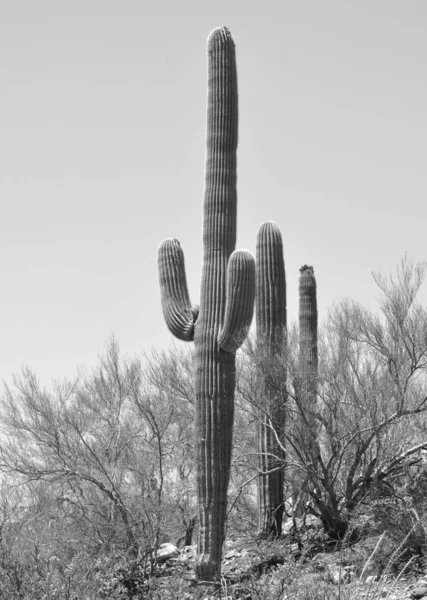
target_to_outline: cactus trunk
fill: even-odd
[[[159,271],[163,311],[168,327],[178,338],[195,342],[196,440],[197,479],[199,518],[198,553],[195,572],[200,580],[219,580],[226,513],[227,495],[231,458],[235,379],[235,352],[246,336],[252,317],[255,292],[255,265],[253,257],[247,251],[235,251],[237,204],[236,181],[236,162],[238,115],[237,80],[234,43],[229,31],[223,27],[213,30],[208,39],[208,83],[205,188],[203,226],[203,263],[201,287],[200,309],[191,308],[185,276],[183,255],[177,240],[164,240],[159,249]]]
[[[263,223],[258,233],[256,261],[256,311],[257,345],[263,382],[263,401],[259,409],[258,440],[259,465],[260,471],[258,483],[259,532],[264,535],[280,535],[282,531],[282,520],[284,508],[284,463],[285,457],[284,446],[286,370],[283,361],[283,352],[286,333],[286,284],[281,233],[275,223]]]

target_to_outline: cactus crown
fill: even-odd
[[[300,270],[299,268],[300,273],[303,273],[307,271],[311,274],[313,275],[314,274],[314,270],[313,266],[305,264],[306,265],[301,266]]]

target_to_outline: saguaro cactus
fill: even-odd
[[[314,270],[312,266],[305,265],[300,268],[299,291],[299,339],[300,365],[304,375],[312,378],[317,376],[318,362],[317,332],[318,326],[317,295],[316,280],[314,274]]]
[[[318,321],[316,280],[312,266],[305,265],[300,268],[299,291],[299,351],[301,383],[301,408],[302,412],[301,427],[301,433],[309,444],[317,444],[316,433],[316,425],[314,417],[317,407],[318,348]]]
[[[304,264],[300,269],[299,290],[299,372],[294,381],[297,408],[299,413],[293,432],[300,449],[298,460],[301,460],[301,452],[305,458],[307,465],[313,465],[313,451],[316,458],[321,450],[316,438],[317,432],[315,417],[317,394],[318,355],[317,342],[317,324],[318,320],[317,305],[316,283],[313,267]],[[310,472],[303,475],[299,469],[291,468],[290,474],[288,495],[292,498],[294,514],[298,514],[309,499],[309,482],[313,482]]]
[[[263,377],[263,401],[260,409],[258,431],[258,445],[260,473],[258,483],[259,533],[280,535],[282,530],[282,521],[284,506],[284,451],[276,436],[283,440],[282,435],[285,423],[285,399],[284,395],[286,372],[281,359],[286,332],[286,283],[281,232],[275,223],[267,222],[262,225],[257,235],[256,262],[256,317],[257,345]]]
[[[195,341],[196,438],[197,476],[199,519],[198,554],[196,570],[198,578],[209,580],[219,578],[220,574],[231,452],[235,380],[235,352],[244,340],[252,320],[255,290],[255,261],[248,251],[235,251],[237,202],[236,185],[236,163],[238,112],[237,81],[234,41],[228,29],[222,26],[211,33],[207,41],[208,63],[207,135],[203,229],[203,264],[200,309],[191,307],[186,281],[183,254],[178,240],[168,239],[160,245],[158,259],[162,306],[167,325],[172,333],[181,340]]]

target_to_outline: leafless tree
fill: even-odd
[[[388,277],[376,274],[374,278],[381,292],[379,311],[375,314],[351,300],[340,301],[331,310],[318,339],[319,369],[316,381],[304,383],[317,391],[317,402],[308,408],[295,345],[295,336],[290,329],[287,359],[288,384],[286,441],[287,461],[282,461],[288,480],[296,471],[299,475],[298,482],[303,481],[301,497],[311,498],[304,508],[319,516],[329,536],[340,539],[347,533],[350,520],[359,506],[368,499],[371,491],[380,483],[388,482],[409,463],[419,460],[419,452],[427,447],[426,424],[427,398],[427,310],[417,300],[427,265],[414,263],[405,257],[398,266],[397,273]],[[256,367],[252,372],[252,380],[241,387],[241,391],[253,406],[257,404]],[[274,432],[279,443],[282,432]]]
[[[190,529],[192,494],[191,490],[192,466],[191,392],[188,387],[181,397],[174,378],[178,376],[180,358],[174,352],[148,355],[142,360],[121,357],[118,343],[113,339],[107,344],[106,351],[93,371],[72,382],[56,383],[51,392],[42,387],[34,374],[27,367],[15,378],[13,387],[6,387],[0,406],[0,424],[3,436],[0,445],[0,469],[9,481],[22,485],[34,482],[44,482],[61,510],[76,522],[85,520],[95,539],[105,548],[114,544],[134,554],[151,552],[175,530],[182,531],[184,521]],[[183,382],[186,374],[182,373],[178,381]]]

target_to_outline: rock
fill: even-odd
[[[353,565],[347,565],[349,566],[345,566],[344,569],[345,575],[344,573],[345,582],[348,583],[354,580],[355,576],[355,566]]]
[[[328,569],[329,564],[330,560],[328,556],[324,554],[320,553],[313,557],[311,561],[311,565],[314,571],[319,573],[324,572]]]
[[[162,562],[171,558],[175,558],[179,556],[180,552],[176,546],[170,543],[164,543],[160,545],[160,546],[156,554],[156,558],[158,562]]]
[[[337,567],[329,567],[329,571],[330,577],[333,583],[337,584],[347,584],[351,582],[354,578],[355,573],[354,571],[354,567],[350,566],[341,568]]]
[[[305,523],[306,527],[311,528],[316,528],[320,525],[320,521],[319,520],[316,516],[309,514],[308,514],[305,519]]]
[[[293,526],[293,520],[291,519],[287,519],[282,525],[282,534],[284,535],[289,534]]]
[[[339,584],[342,579],[342,577],[341,572],[337,569],[330,569],[329,573],[331,578],[332,582],[336,584]]]
[[[427,586],[423,585],[417,585],[414,589],[410,594],[411,599],[417,600],[423,598],[427,596]]]

